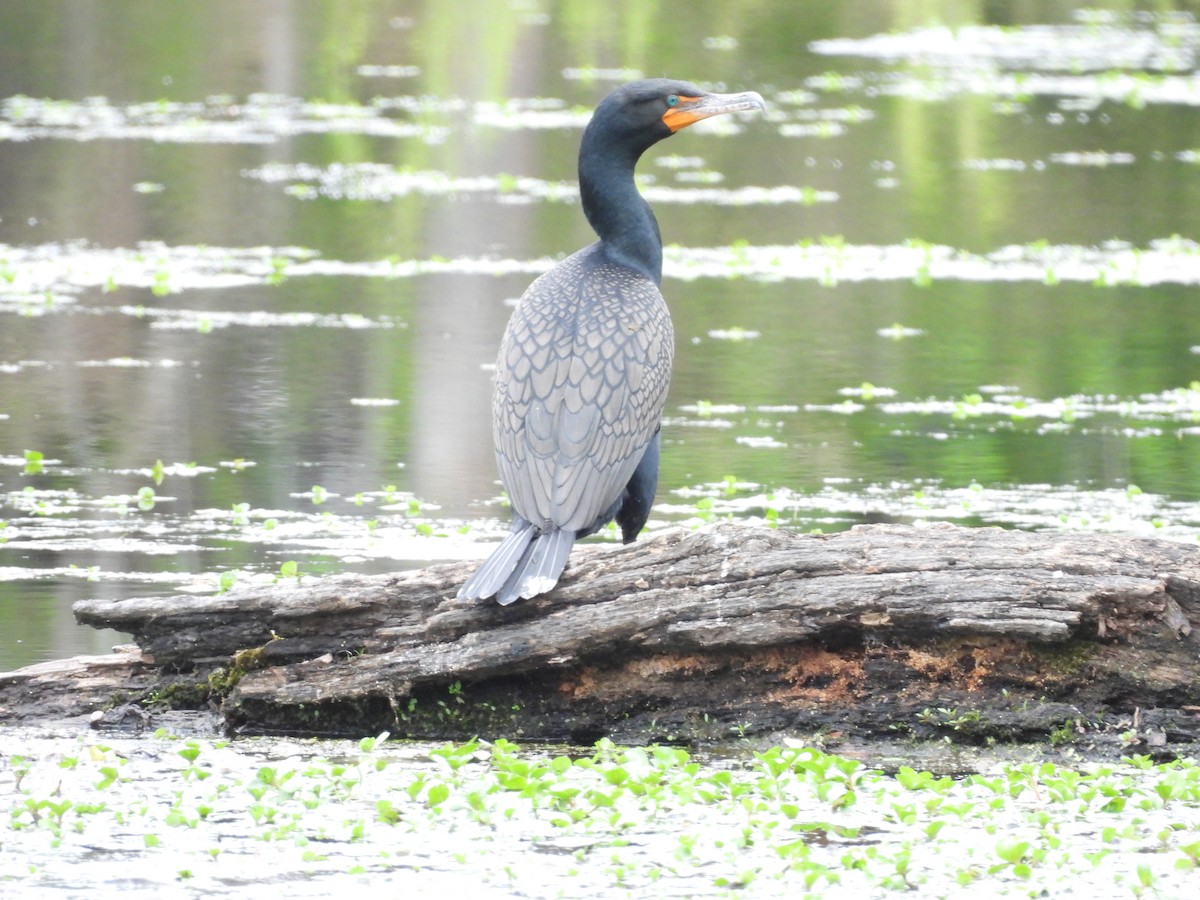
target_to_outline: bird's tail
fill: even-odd
[[[459,599],[481,599],[495,595],[500,605],[508,605],[519,597],[527,599],[549,591],[554,587],[563,570],[575,540],[575,532],[556,529],[541,533],[531,524],[526,523],[506,537],[492,554],[461,588],[457,595]]]

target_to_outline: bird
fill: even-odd
[[[583,133],[577,160],[582,211],[599,238],[538,277],[518,300],[502,339],[494,372],[492,411],[494,447],[498,470],[512,507],[511,532],[460,588],[457,599],[478,600],[494,597],[503,606],[548,592],[556,585],[575,542],[616,520],[624,543],[633,542],[647,521],[657,486],[661,422],[673,361],[673,327],[661,290],[662,242],[657,219],[635,185],[635,164],[651,146],[698,121],[719,114],[767,108],[758,92],[710,93],[689,82],[658,78],[637,81],[617,87],[600,102]]]

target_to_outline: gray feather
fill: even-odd
[[[458,599],[480,599],[492,596],[500,590],[518,566],[535,535],[535,527],[531,524],[525,521],[521,526],[508,535],[484,563],[464,584],[457,594]]]
[[[519,598],[528,599],[552,590],[562,573],[575,540],[574,532],[554,529],[546,533],[539,534],[528,548],[515,569],[499,590],[496,600],[502,605],[507,605]]]

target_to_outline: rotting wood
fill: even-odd
[[[1200,737],[1196,624],[1200,621],[1200,548],[1176,542],[1092,534],[1051,534],[951,526],[865,526],[831,535],[809,535],[723,523],[696,531],[672,531],[628,547],[582,546],[554,593],[508,607],[453,599],[471,564],[446,564],[389,576],[333,576],[308,584],[276,584],[213,596],[80,602],[75,611],[81,621],[130,633],[163,674],[189,673],[196,684],[218,685],[227,724],[233,731],[340,734],[380,731],[425,738],[495,737],[579,741],[607,735],[624,740],[709,741],[736,735],[822,734],[831,741],[881,737],[946,737],[963,742],[1053,740],[1189,751]]]

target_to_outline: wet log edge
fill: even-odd
[[[213,596],[80,601],[74,609],[82,622],[132,633],[139,650],[126,652],[128,675],[109,663],[109,697],[179,703],[217,703],[231,732],[359,735],[387,730],[397,736],[443,739],[481,737],[586,742],[603,735],[630,742],[665,740],[692,743],[793,735],[838,744],[932,740],[971,745],[1023,742],[1169,755],[1194,752],[1200,733],[1196,623],[1200,620],[1200,548],[1178,542],[1095,534],[1052,534],[952,526],[873,525],[831,535],[810,535],[724,523],[694,531],[672,531],[627,547],[581,546],[556,592],[508,607],[456,600],[452,594],[473,564],[449,564],[388,576],[334,576],[303,584],[276,584]],[[29,720],[37,690],[54,693],[55,675],[0,675],[0,716]],[[68,712],[67,689],[83,704],[100,703],[105,687],[77,675],[60,679],[56,713]]]

